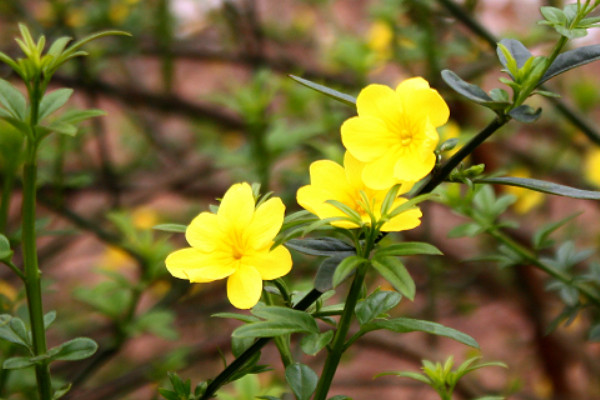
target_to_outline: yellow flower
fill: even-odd
[[[330,160],[322,160],[312,163],[310,167],[311,184],[300,188],[297,193],[297,202],[304,208],[322,219],[346,216],[343,212],[326,201],[335,200],[345,204],[360,215],[363,223],[368,226],[372,223],[368,212],[373,214],[376,220],[381,219],[381,207],[388,190],[375,190],[366,186],[361,178],[363,174],[364,164],[355,159],[350,153],[346,152],[344,159],[344,167]],[[382,225],[381,231],[400,231],[414,228],[420,224],[421,210],[414,208],[401,213]],[[330,224],[338,227],[350,229],[360,227],[355,223],[348,221],[334,221]],[[392,210],[408,200],[398,197],[394,202],[391,208]],[[369,201],[370,210],[366,209],[360,193],[362,190]],[[410,186],[401,187],[400,193],[404,193],[409,190]]]
[[[600,187],[600,148],[592,148],[585,157],[584,166],[584,173],[587,181],[596,187]]]
[[[394,33],[389,24],[382,21],[376,21],[371,26],[368,32],[368,46],[375,54],[378,60],[384,61],[390,58],[392,54],[392,44],[394,37]]]
[[[292,266],[291,255],[285,247],[279,246],[272,249],[273,240],[281,228],[283,222],[285,207],[279,198],[271,198],[257,207],[250,185],[246,183],[234,184],[225,194],[217,213],[203,212],[193,219],[186,231],[186,238],[191,247],[172,252],[166,259],[166,267],[173,276],[193,282],[208,282],[227,278],[227,294],[232,305],[240,309],[252,308],[260,299],[263,280],[272,280],[287,274]]]
[[[358,116],[346,120],[341,128],[342,141],[347,150],[360,161],[366,163],[362,173],[362,179],[368,187],[379,190],[386,189],[400,182],[417,182],[426,176],[434,167],[436,158],[434,154],[439,138],[436,128],[446,123],[449,116],[449,108],[437,91],[430,88],[428,82],[419,77],[406,79],[398,85],[395,91],[384,85],[372,84],[363,89],[358,96],[357,101]]]
[[[525,214],[544,202],[544,195],[540,192],[534,191],[529,189],[513,186],[506,186],[506,191],[510,194],[514,195],[517,199],[512,208],[519,214]],[[532,176],[526,168],[517,168],[511,171],[510,175],[515,177],[524,178],[529,178]]]
[[[158,223],[159,219],[158,215],[156,211],[150,208],[146,207],[142,207],[135,209],[132,213],[132,221],[135,228],[142,230],[149,230]]]

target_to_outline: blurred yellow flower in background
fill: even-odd
[[[239,183],[230,187],[224,195],[217,213],[203,212],[193,219],[186,231],[186,239],[191,246],[171,253],[166,260],[166,267],[173,276],[193,282],[208,282],[227,278],[227,296],[234,307],[241,309],[249,309],[258,303],[262,292],[262,281],[275,279],[284,276],[291,270],[292,262],[290,252],[283,246],[271,247],[283,223],[285,207],[279,198],[271,198],[256,207],[252,189],[248,183]]]
[[[17,289],[12,285],[8,282],[4,280],[0,280],[0,294],[2,295],[12,302],[16,301],[17,293]]]
[[[362,180],[362,173],[365,165],[356,159],[347,151],[344,158],[344,167],[330,160],[322,160],[312,163],[310,167],[311,184],[301,187],[297,193],[297,202],[304,208],[322,219],[347,216],[343,212],[333,205],[326,201],[331,200],[339,201],[358,213],[365,225],[371,225],[371,218],[369,214],[373,214],[376,220],[381,220],[381,207],[389,188],[385,190],[374,190],[366,186]],[[416,228],[420,223],[421,211],[417,208],[413,208],[397,215],[383,224],[381,231],[400,231]],[[332,226],[349,229],[361,227],[355,223],[350,221],[331,221]],[[408,200],[397,196],[391,208],[394,209]],[[401,188],[399,193],[405,193],[413,186],[409,184]],[[361,190],[369,201],[368,209],[361,196]]]
[[[394,33],[390,25],[382,21],[375,21],[371,26],[367,34],[367,45],[375,54],[377,61],[384,61],[390,59],[392,55],[392,46],[394,38]]]
[[[133,224],[137,229],[144,230],[149,230],[159,222],[159,218],[158,213],[154,210],[148,207],[142,207],[135,209],[132,213],[132,220]]]
[[[595,186],[600,188],[600,148],[594,147],[590,150],[589,150],[585,156],[584,163],[584,175],[586,180],[591,184]]]
[[[368,187],[378,190],[388,189],[395,184],[405,182],[417,182],[426,176],[433,169],[436,159],[434,152],[439,139],[436,128],[445,124],[449,117],[449,108],[436,90],[431,89],[427,81],[420,77],[406,79],[398,85],[395,91],[387,86],[375,84],[369,85],[360,92],[357,99],[358,116],[346,120],[341,127],[342,142],[348,151],[360,161],[366,163],[362,173],[362,179]]]
[[[527,213],[544,202],[544,196],[542,193],[532,190],[514,186],[509,186],[505,186],[507,193],[514,195],[517,199],[513,206],[514,211],[520,214],[525,214]],[[512,170],[509,175],[520,178],[532,178],[528,169],[520,167]]]

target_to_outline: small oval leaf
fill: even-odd
[[[297,363],[293,363],[288,366],[285,371],[286,380],[298,400],[308,400],[312,395],[317,386],[318,378],[317,374],[309,367],[303,364]]]
[[[443,70],[441,73],[443,80],[453,89],[460,94],[473,101],[481,104],[493,102],[493,100],[484,90],[473,84],[467,82],[461,79],[457,74],[450,70]]]

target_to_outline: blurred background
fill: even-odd
[[[49,332],[50,345],[75,336],[92,336],[101,346],[93,359],[56,365],[52,376],[75,382],[68,399],[158,399],[157,388],[166,385],[166,371],[175,371],[195,383],[215,376],[222,368],[222,354],[230,362],[230,333],[239,323],[210,317],[214,312],[232,311],[222,283],[196,285],[170,278],[164,267],[165,254],[185,245],[184,237],[151,230],[153,225],[171,222],[185,224],[221,196],[233,182],[261,182],[263,194],[270,190],[282,198],[289,211],[298,210],[294,192],[308,181],[308,165],[318,159],[342,160],[339,127],[355,110],[302,86],[288,77],[291,73],[355,96],[368,82],[394,86],[407,77],[423,76],[451,105],[451,121],[439,131],[443,140],[456,137],[461,145],[490,121],[494,113],[467,102],[449,89],[441,79],[440,70],[448,68],[489,90],[499,86],[500,67],[490,40],[459,21],[442,0],[7,0],[0,2],[0,50],[13,57],[21,56],[14,39],[19,21],[51,41],[61,36],[79,37],[111,28],[130,32],[132,37],[108,37],[85,46],[90,56],[76,59],[57,73],[52,85],[76,90],[71,106],[106,109],[108,115],[85,124],[75,138],[55,134],[44,141],[40,155],[39,201],[40,263],[45,281],[45,308],[58,310],[58,319]],[[546,290],[547,277],[530,267],[500,269],[495,263],[468,260],[496,252],[498,244],[486,237],[448,239],[447,232],[464,221],[445,205],[424,204],[423,226],[396,238],[432,242],[445,253],[445,257],[417,257],[406,262],[418,285],[416,302],[404,301],[394,313],[436,321],[466,332],[480,342],[484,361],[504,361],[510,369],[489,368],[472,375],[457,389],[457,398],[471,399],[485,393],[502,393],[516,399],[600,399],[600,345],[588,340],[589,320],[583,315],[547,335],[548,328],[565,306],[565,297]],[[512,122],[473,154],[469,163],[486,163],[486,171],[543,179],[591,190],[600,186],[600,144],[551,103],[536,97],[529,102],[544,109],[541,120],[529,125]],[[459,361],[475,354],[461,345],[431,337],[374,333],[355,344],[335,380],[332,394],[345,394],[357,399],[435,399],[430,389],[406,379],[372,376],[385,370],[418,370],[422,358],[440,361],[453,354]],[[569,243],[572,251],[599,246],[598,203],[542,195],[522,190],[510,190],[517,200],[506,214],[521,225],[510,233],[525,244],[542,224],[583,212],[556,235],[558,244]],[[538,24],[540,5],[562,6],[560,0],[465,0],[460,3],[466,14],[481,24],[490,36],[518,38],[536,54],[543,54],[556,43],[557,34]],[[549,82],[567,107],[597,130],[600,83],[596,63]],[[252,399],[254,395],[280,394],[284,387],[277,352],[267,346],[262,356],[276,371],[250,377],[221,391],[221,398]],[[0,372],[0,398],[32,399],[33,371]],[[0,312],[25,313],[24,292],[8,269],[0,269]],[[3,177],[19,163],[19,140],[9,126],[0,124],[0,166]],[[310,289],[319,260],[294,254],[295,267],[286,280],[297,291]],[[2,198],[9,210],[6,235],[18,241],[20,188],[17,181],[10,195]],[[571,44],[577,46],[599,43],[594,31]],[[303,361],[319,372],[324,357],[304,356]],[[17,82],[7,66],[1,65],[0,78]],[[16,353],[4,341],[0,346],[3,359]]]

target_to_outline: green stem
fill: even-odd
[[[35,226],[36,204],[36,186],[37,166],[34,160],[29,159],[24,168],[22,215],[22,241],[25,276],[25,284],[33,343],[33,351],[35,356],[44,355],[47,350],[43,314],[41,284],[41,272],[38,267]],[[42,361],[35,368],[39,392],[41,400],[50,400],[52,396],[51,381],[48,362]],[[29,149],[28,153],[35,155],[35,149]]]
[[[525,261],[535,266],[552,277],[566,284],[574,287],[590,301],[600,307],[600,296],[591,288],[583,283],[574,281],[573,277],[539,260],[533,252],[520,244],[504,233],[497,229],[489,229],[487,232],[494,238],[508,247],[517,254]]]
[[[210,383],[200,400],[209,400],[221,386],[228,382],[231,377],[241,368],[258,352],[273,338],[260,338],[229,365],[217,376]],[[294,307],[295,310],[305,310],[317,300],[322,294],[319,290],[313,289],[297,303]]]
[[[482,143],[488,138],[497,130],[509,121],[509,117],[497,117],[492,121],[480,132],[474,137],[453,156],[439,169],[433,172],[429,181],[414,195],[426,194],[430,192],[434,189],[449,176],[453,169],[459,165],[461,161],[469,155]]]
[[[346,301],[345,306],[332,343],[331,350],[328,355],[315,391],[314,400],[325,400],[334,377],[336,371],[345,348],[346,337],[348,333],[354,312],[369,264],[365,263],[358,267],[348,295]]]

